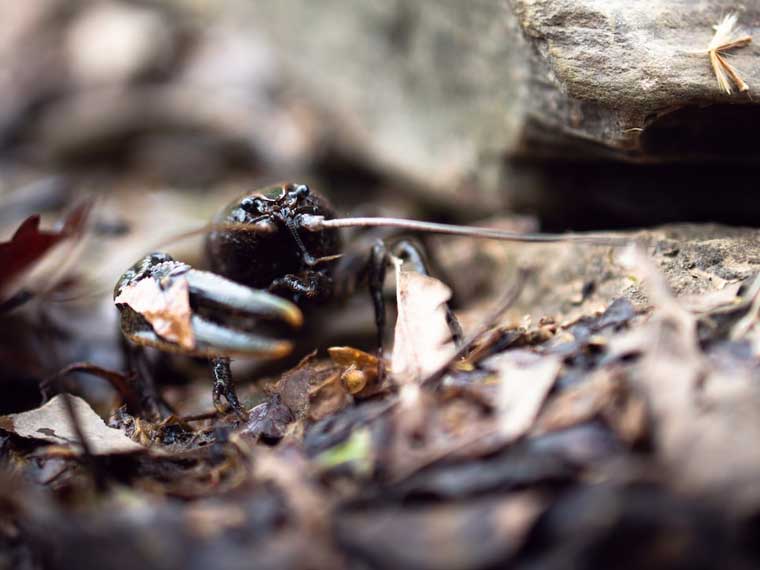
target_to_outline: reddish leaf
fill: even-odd
[[[93,204],[93,200],[87,200],[76,207],[67,215],[60,229],[50,230],[39,230],[40,216],[36,215],[31,216],[22,223],[9,241],[0,243],[0,294],[4,291],[12,282],[28,270],[56,245],[69,238],[76,238],[81,236]]]

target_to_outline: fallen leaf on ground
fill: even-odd
[[[323,418],[331,415],[342,409],[350,403],[351,399],[348,392],[341,381],[340,373],[336,372],[323,382],[309,390],[309,419],[313,421],[318,421]]]
[[[394,380],[399,384],[398,430],[414,439],[421,438],[428,420],[427,414],[430,408],[429,398],[423,393],[422,384],[427,377],[441,369],[456,353],[447,319],[446,302],[451,298],[451,290],[439,280],[416,272],[402,270],[401,260],[394,260],[397,298],[397,320],[394,333],[394,344],[391,368]]]
[[[187,280],[181,277],[174,280],[168,289],[163,290],[154,279],[146,278],[124,288],[113,303],[120,304],[125,304],[141,315],[150,323],[157,335],[169,341],[174,342],[187,349],[195,348],[195,339],[191,323],[191,310],[189,300],[189,288]]]
[[[81,453],[81,446],[77,435],[71,423],[64,399],[65,395],[58,395],[42,407],[25,412],[0,417],[0,428],[23,438],[31,438],[46,441],[54,444],[71,446]],[[108,427],[102,419],[92,409],[87,402],[78,397],[69,395],[83,434],[92,452],[97,455],[105,455],[145,451],[146,448],[131,440],[120,430]]]
[[[437,503],[425,502],[412,508],[406,508],[392,503],[344,510],[336,519],[335,531],[341,544],[346,545],[372,568],[425,568],[441,570],[508,567],[507,561],[517,552],[544,506],[542,497],[526,492],[450,503]]]
[[[372,442],[371,431],[367,428],[361,428],[355,430],[347,440],[323,452],[316,457],[315,461],[325,470],[350,465],[356,474],[364,476],[369,475],[373,467]]]
[[[648,425],[647,409],[644,400],[632,391],[625,378],[615,374],[609,370],[602,369],[591,374],[587,380],[564,391],[549,401],[537,421],[537,432],[542,433],[566,429],[586,422],[598,417],[610,425],[621,440],[631,444],[641,441],[646,434]]]
[[[451,296],[451,290],[437,279],[411,271],[403,271],[397,263],[396,274],[397,302],[398,314],[395,330],[392,363],[393,376],[401,383],[415,383],[421,381],[428,375],[435,372],[455,354],[455,348],[447,322],[445,305]]]
[[[0,243],[0,294],[3,293],[25,273],[55,247],[67,239],[81,236],[93,205],[93,201],[87,200],[72,210],[66,217],[58,229],[48,230],[40,230],[40,215],[34,215],[27,218],[18,228],[9,241]]]
[[[242,437],[256,441],[260,439],[267,441],[277,441],[285,436],[288,427],[295,419],[291,410],[282,403],[279,396],[274,396],[273,398],[256,406],[249,411],[248,419],[244,425],[238,432]]]
[[[530,430],[549,392],[553,386],[562,365],[562,359],[555,355],[541,355],[524,350],[514,350],[497,355],[487,360],[483,364],[498,374],[500,387],[498,408],[499,408],[500,428],[502,435],[508,442],[518,439]]]

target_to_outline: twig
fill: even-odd
[[[216,410],[209,411],[192,415],[182,416],[178,418],[181,422],[188,422],[201,421],[215,418],[219,416],[219,412]]]
[[[82,449],[83,461],[90,469],[92,475],[96,490],[102,492],[106,490],[106,481],[107,477],[93,452],[81,427],[75,407],[69,393],[64,391],[62,378],[58,378],[59,387],[70,422],[73,429],[76,434]]]
[[[138,396],[130,385],[130,381],[134,382],[134,378],[112,370],[110,370],[88,362],[76,362],[65,367],[52,377],[44,379],[40,384],[45,401],[49,398],[48,388],[52,385],[56,384],[66,376],[74,372],[79,372],[91,375],[106,380],[119,394],[124,400],[131,412],[139,413],[143,410]]]
[[[449,360],[435,372],[422,381],[421,385],[425,387],[430,387],[440,382],[453,364],[468,353],[474,344],[480,340],[488,331],[492,329],[505,312],[510,308],[519,297],[532,270],[525,268],[521,268],[518,272],[517,278],[512,284],[497,304],[490,317],[484,320],[470,337],[466,339]]]

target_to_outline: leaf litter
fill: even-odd
[[[158,420],[134,405],[101,411],[111,415],[107,425],[84,400],[72,396],[83,433],[97,461],[87,464],[60,395],[39,409],[0,418],[0,442],[9,483],[0,500],[14,506],[2,520],[31,548],[67,569],[88,562],[119,568],[106,544],[123,550],[131,566],[159,567],[164,556],[185,567],[236,568],[242,558],[270,568],[426,567],[430,568],[549,567],[568,556],[562,544],[608,568],[620,561],[606,545],[619,534],[648,566],[668,565],[673,553],[637,532],[633,519],[663,525],[662,536],[695,545],[714,535],[717,549],[694,560],[723,561],[732,539],[709,526],[724,517],[739,526],[760,512],[760,457],[756,451],[760,372],[753,350],[758,311],[755,279],[728,284],[719,295],[678,300],[647,253],[632,249],[619,260],[645,294],[645,302],[634,305],[628,298],[611,299],[603,310],[566,321],[505,316],[497,307],[459,348],[452,343],[444,306],[451,292],[439,280],[398,269],[396,274],[399,309],[392,359],[383,378],[376,356],[349,346],[332,347],[327,354],[311,353],[295,366],[243,394],[249,418],[193,411],[204,407],[172,397],[178,409]],[[93,487],[92,468],[106,478],[102,491]],[[164,300],[157,317],[173,317],[172,303]],[[511,302],[527,285],[520,281],[504,298]],[[35,494],[40,486],[52,491],[44,499]],[[151,303],[167,292],[149,291]],[[162,552],[145,547],[160,539]]]

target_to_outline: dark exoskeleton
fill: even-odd
[[[136,344],[210,358],[214,380],[213,402],[219,412],[227,411],[221,396],[232,410],[241,415],[245,415],[235,391],[230,370],[230,357],[237,355],[279,357],[290,352],[291,342],[277,339],[277,323],[283,322],[296,328],[302,324],[304,311],[308,312],[355,288],[343,283],[367,284],[374,304],[378,334],[378,347],[381,354],[386,317],[382,289],[389,256],[395,255],[411,263],[418,272],[428,272],[423,255],[412,242],[405,240],[374,242],[362,263],[352,265],[338,263],[343,249],[338,229],[313,230],[305,227],[315,219],[335,219],[334,211],[326,199],[302,184],[281,184],[250,193],[228,205],[218,216],[205,242],[210,272],[197,270],[162,253],[152,253],[138,262],[121,277],[113,293],[116,300],[125,288],[151,278],[165,291],[178,279],[186,280],[192,312],[190,320],[194,341],[192,348],[161,336],[143,316],[125,303],[117,303],[121,316],[121,328],[126,337]],[[455,341],[461,337],[459,326],[449,310],[449,322]],[[354,275],[345,275],[348,267]]]

